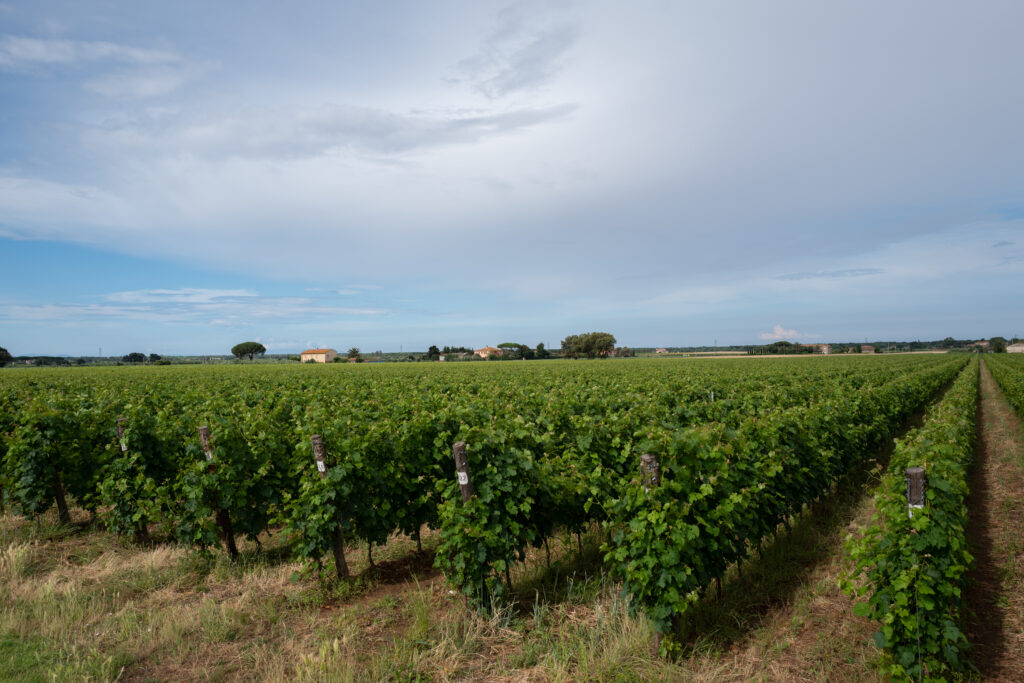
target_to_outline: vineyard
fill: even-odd
[[[127,544],[166,544],[238,558],[241,540],[257,548],[268,540],[307,568],[307,581],[351,581],[345,548],[365,547],[368,566],[396,536],[408,538],[421,551],[429,535],[433,562],[472,612],[491,614],[514,599],[513,575],[532,563],[551,563],[551,546],[575,538],[576,552],[584,555],[583,537],[596,540],[600,570],[621,587],[631,611],[652,623],[662,655],[676,656],[685,647],[688,615],[700,602],[721,591],[722,580],[765,552],[803,512],[828,499],[851,473],[862,469],[916,415],[926,412],[923,424],[900,439],[876,495],[881,520],[853,544],[858,570],[846,580],[849,592],[869,596],[857,611],[879,621],[878,645],[889,653],[892,676],[913,678],[966,669],[966,642],[958,610],[970,557],[964,535],[966,476],[974,441],[979,364],[964,354],[791,360],[558,362],[516,364],[110,368],[0,373],[0,499],[7,514],[35,520],[55,507],[60,520],[70,523],[75,508]],[[1024,363],[1005,357],[990,363],[992,373],[1019,410],[1024,410]],[[914,465],[927,469],[927,505],[908,518],[903,472]]]

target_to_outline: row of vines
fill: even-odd
[[[1024,354],[994,354],[986,357],[986,365],[1011,404],[1020,415],[1024,416]]]
[[[897,679],[938,680],[955,672],[965,673],[970,666],[966,657],[968,642],[963,632],[963,597],[969,569],[973,560],[968,548],[967,525],[968,472],[974,450],[978,396],[978,361],[972,361],[939,403],[930,408],[922,425],[898,441],[875,497],[878,520],[860,537],[851,541],[851,553],[855,560],[854,575],[844,582],[848,593],[868,596],[867,601],[858,604],[855,611],[880,622],[875,642],[890,655],[889,673]],[[920,507],[909,507],[905,472],[910,468],[922,468],[926,475],[925,497]]]
[[[166,368],[0,372],[0,503],[19,514],[35,518],[55,504],[66,520],[70,499],[116,533],[147,541],[153,534],[202,549],[222,544],[234,555],[236,535],[258,540],[271,527],[288,535],[296,557],[321,565],[339,543],[383,544],[396,531],[417,538],[424,528],[440,529],[436,560],[452,584],[479,606],[501,598],[509,589],[509,569],[558,532],[578,532],[598,522],[608,529],[604,561],[662,633],[671,634],[674,625],[715,579],[773,537],[792,515],[820,497],[952,381],[967,359],[945,356],[750,361],[619,361],[612,363],[534,363],[525,365]],[[473,495],[463,502],[450,451],[457,441],[465,442]],[[639,455],[654,454],[659,470],[645,483],[640,479]],[[322,473],[315,464],[311,436],[320,435],[328,461]]]

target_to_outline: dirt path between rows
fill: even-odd
[[[999,389],[986,366],[981,366],[977,441],[968,508],[970,512],[968,535],[976,564],[970,575],[966,597],[967,617],[967,636],[973,647],[971,659],[985,680],[1024,682],[1024,427]]]

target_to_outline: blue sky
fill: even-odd
[[[591,2],[167,3],[0,0],[0,345],[17,354],[225,353],[237,341],[256,339],[277,353],[315,346],[392,350],[513,341],[554,345],[570,333],[605,329],[629,346],[964,337],[1024,336],[1024,134],[1023,6],[1018,2],[779,3]]]

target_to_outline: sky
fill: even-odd
[[[568,334],[597,330],[612,332],[621,346],[657,346],[1024,336],[1024,45],[1021,2],[580,2],[182,2],[0,0],[0,345],[16,355],[224,354],[238,341],[258,340],[272,353],[294,353],[309,347],[395,351],[448,345],[483,346],[509,341],[556,346]]]

